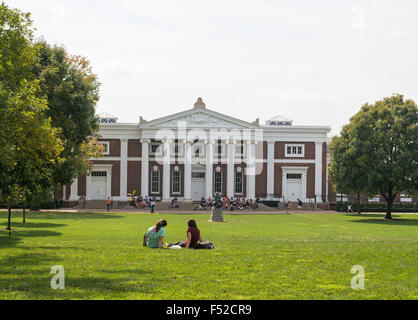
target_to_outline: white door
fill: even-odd
[[[205,173],[198,172],[200,173],[192,173],[192,177],[191,192],[192,201],[196,201],[194,202],[200,201],[203,196],[204,198],[205,192]]]
[[[93,177],[95,176],[91,177],[90,191],[89,195],[90,195],[91,200],[102,200],[106,199],[106,177]]]
[[[296,199],[301,199],[303,198],[302,191],[302,181],[300,180],[288,180],[286,186],[286,200],[293,201],[291,202],[295,202],[298,200]]]

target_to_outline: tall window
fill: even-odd
[[[214,193],[217,193],[222,194],[222,172],[215,172],[214,179]]]
[[[180,171],[178,170],[174,170],[172,174],[172,193],[179,194],[180,192],[180,184],[181,178]]]
[[[235,194],[243,194],[243,172],[241,171],[237,171],[235,174]]]
[[[155,170],[151,172],[151,193],[156,194],[160,193],[160,172],[157,170]]]

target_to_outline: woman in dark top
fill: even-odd
[[[200,231],[197,226],[196,222],[194,219],[190,219],[188,222],[187,237],[186,241],[182,242],[179,242],[175,244],[166,244],[167,248],[168,247],[175,245],[187,248],[185,249],[192,248],[198,248],[199,246],[199,242],[202,243],[204,242],[201,236]]]

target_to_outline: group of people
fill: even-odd
[[[155,197],[153,198],[152,198],[147,195],[145,197],[139,196],[134,198],[133,201],[133,202],[137,208],[141,209],[146,208],[150,208],[151,212],[153,213],[155,209],[156,205],[156,201]]]
[[[232,211],[237,210],[251,209],[255,210],[258,209],[260,201],[258,197],[254,202],[252,199],[240,198],[238,197],[234,198],[226,196],[226,197],[221,198],[222,206],[224,210],[228,210]],[[206,201],[206,197],[202,197],[199,206],[201,208],[209,208],[215,206],[215,202],[210,196]]]
[[[187,225],[188,227],[186,233],[187,236],[185,241],[181,241],[174,244],[165,243],[165,246],[163,243],[164,238],[166,235],[167,220],[162,219],[158,220],[154,226],[150,227],[144,236],[143,241],[143,246],[150,248],[157,248],[161,249],[166,248],[173,248],[174,246],[189,249],[189,248],[200,249],[205,249],[206,247],[203,240],[199,229],[195,220],[193,219],[188,220]]]
[[[235,198],[226,196],[221,198],[222,205],[222,209],[231,211],[238,210],[251,209],[256,210],[259,208],[260,200],[258,197],[256,200],[237,197]],[[150,208],[151,213],[155,213],[156,203],[156,199],[148,196],[138,196],[130,199],[130,204],[140,209]],[[211,197],[208,198],[202,197],[200,202],[196,208],[205,209],[214,207],[216,205],[215,200]],[[175,197],[171,200],[170,209],[174,209],[174,210],[179,208],[178,198]],[[109,197],[106,202],[108,210],[109,212],[111,201]]]

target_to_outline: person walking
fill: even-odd
[[[152,213],[154,213],[156,204],[155,203],[154,198],[151,202],[150,206],[151,212]]]
[[[106,201],[107,211],[110,211],[111,204],[111,200],[109,196]]]
[[[348,201],[347,208],[347,214],[349,212],[353,212],[352,207],[352,203],[349,199]]]

